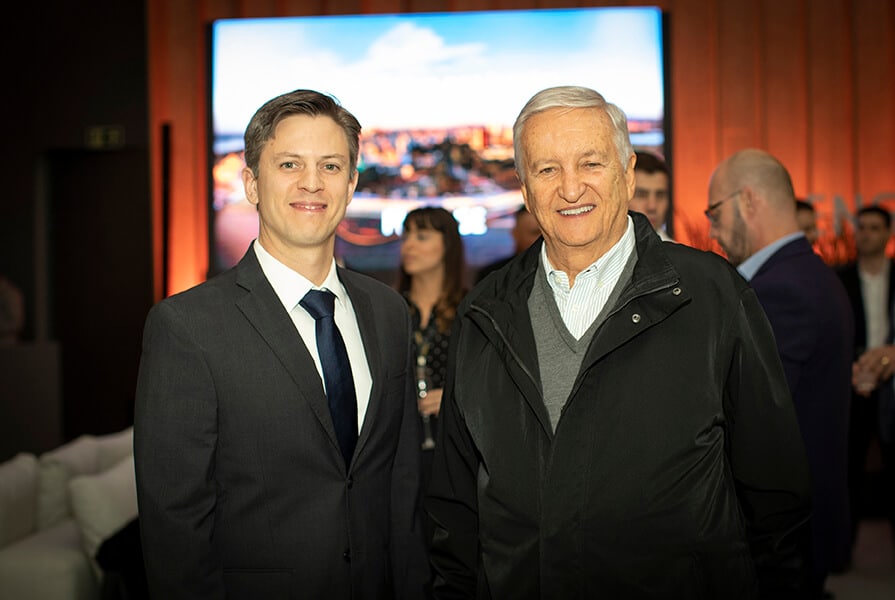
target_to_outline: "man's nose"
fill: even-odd
[[[583,194],[584,186],[578,173],[573,170],[564,170],[562,177],[560,191],[561,197],[566,201],[572,203],[577,202]]]
[[[298,184],[300,188],[310,192],[315,192],[320,190],[323,186],[322,178],[320,176],[317,170],[312,168],[313,169],[303,169],[298,177]]]

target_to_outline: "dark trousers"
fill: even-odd
[[[869,397],[853,396],[851,405],[849,435],[848,481],[852,520],[852,547],[856,540],[859,522],[863,518],[887,518],[892,526],[893,537],[895,537],[895,444],[879,442],[882,461],[882,471],[878,479],[871,478],[866,467],[868,452],[874,439],[879,440],[878,396],[874,393]]]

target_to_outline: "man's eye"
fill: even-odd
[[[281,168],[287,169],[291,169],[295,168],[296,165],[297,164],[291,161],[287,161],[280,164]]]
[[[323,165],[323,169],[327,171],[334,172],[336,172],[340,170],[340,165],[339,165],[335,163],[328,163]]]

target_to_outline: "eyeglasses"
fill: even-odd
[[[743,191],[741,188],[726,196],[717,202],[708,206],[708,208],[703,212],[712,224],[716,224],[718,219],[717,209],[725,202]]]

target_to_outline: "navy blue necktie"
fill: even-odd
[[[358,438],[356,395],[350,363],[343,339],[334,321],[334,294],[327,290],[321,291],[311,289],[299,303],[315,320],[318,355],[322,366],[325,388],[329,407],[338,442],[347,467],[350,463]]]

